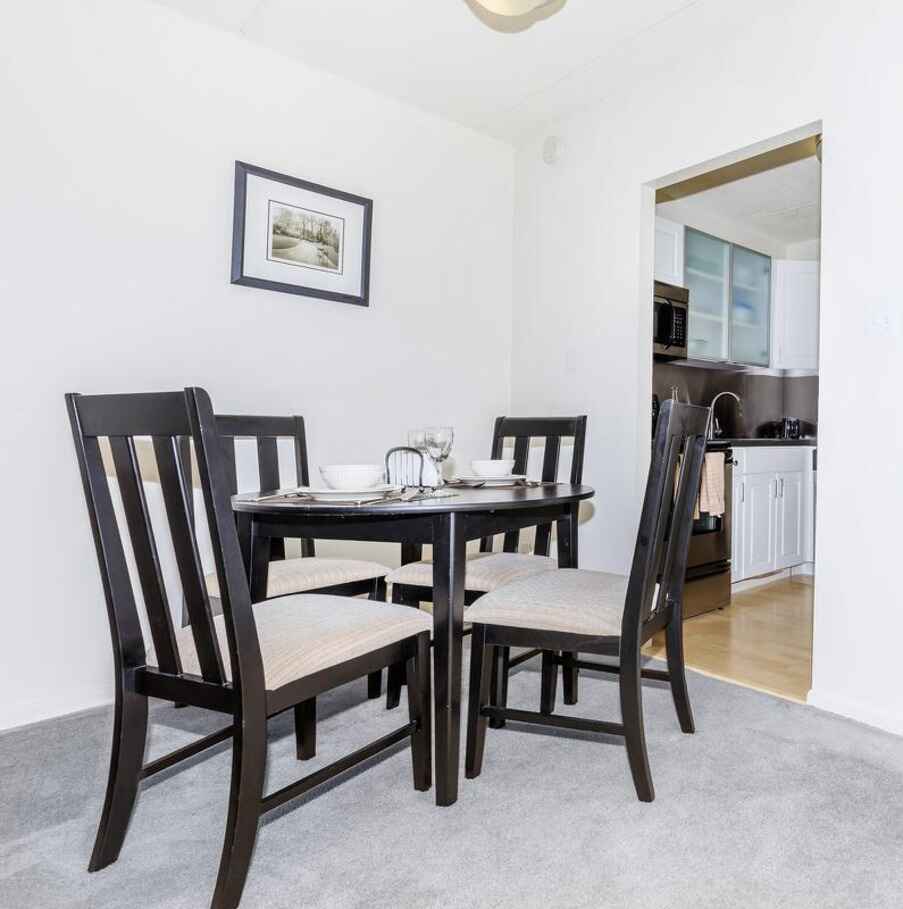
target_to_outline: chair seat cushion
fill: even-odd
[[[519,553],[480,553],[467,555],[465,586],[467,591],[488,592],[517,579],[543,572],[557,569],[557,560],[553,558]],[[432,588],[433,582],[433,561],[425,560],[406,564],[388,574],[387,582]]]
[[[269,563],[267,591],[268,598],[316,590],[344,583],[382,578],[391,570],[387,567],[375,562],[350,559],[306,557],[275,560]],[[205,577],[208,594],[219,598],[218,580],[214,572]]]
[[[516,581],[482,597],[466,611],[468,621],[475,624],[487,624],[600,636],[619,636],[628,580],[626,576],[581,569],[562,569],[554,572],[546,572]]]
[[[267,689],[273,690],[296,680],[371,652],[432,628],[432,619],[427,613],[405,606],[326,594],[299,594],[253,605]],[[184,672],[201,674],[191,627],[179,630],[176,636]],[[227,678],[232,679],[224,616],[218,615],[214,620]],[[151,651],[148,655],[148,663],[154,665],[156,659]]]

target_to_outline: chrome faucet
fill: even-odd
[[[722,396],[730,396],[737,402],[737,412],[738,416],[743,416],[743,407],[741,398],[736,393],[729,391],[723,391],[715,395],[710,405],[710,410],[707,434],[707,439],[713,439],[716,431],[720,433],[720,426],[716,417],[714,409],[716,403]]]

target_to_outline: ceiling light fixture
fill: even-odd
[[[485,24],[497,31],[506,32],[516,32],[525,30],[537,22],[558,12],[565,4],[567,0],[465,0],[472,12]]]

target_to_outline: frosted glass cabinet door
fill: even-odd
[[[734,245],[731,274],[731,361],[743,364],[768,366],[770,355],[770,313],[771,261],[770,257]]]
[[[685,256],[684,263],[686,287],[689,291],[689,324],[688,357],[722,361],[728,359],[728,314],[730,295],[730,245],[726,242],[687,227],[685,234]]]

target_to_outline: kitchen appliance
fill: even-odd
[[[759,435],[764,438],[783,439],[799,439],[808,433],[803,430],[808,430],[812,424],[805,424],[799,418],[785,417],[780,420],[767,422],[759,427]]]
[[[687,570],[685,580],[683,614],[687,618],[730,605],[731,599],[731,551],[732,471],[735,464],[731,447],[726,443],[714,440],[707,443],[707,452],[717,451],[724,453],[724,485],[725,511],[720,517],[703,513],[694,521],[688,556]]]
[[[686,288],[654,281],[653,353],[655,358],[662,360],[685,359],[687,355],[688,325],[688,307],[689,293]]]
[[[799,439],[801,434],[800,420],[797,418],[784,417],[782,421],[782,437],[786,439]]]

